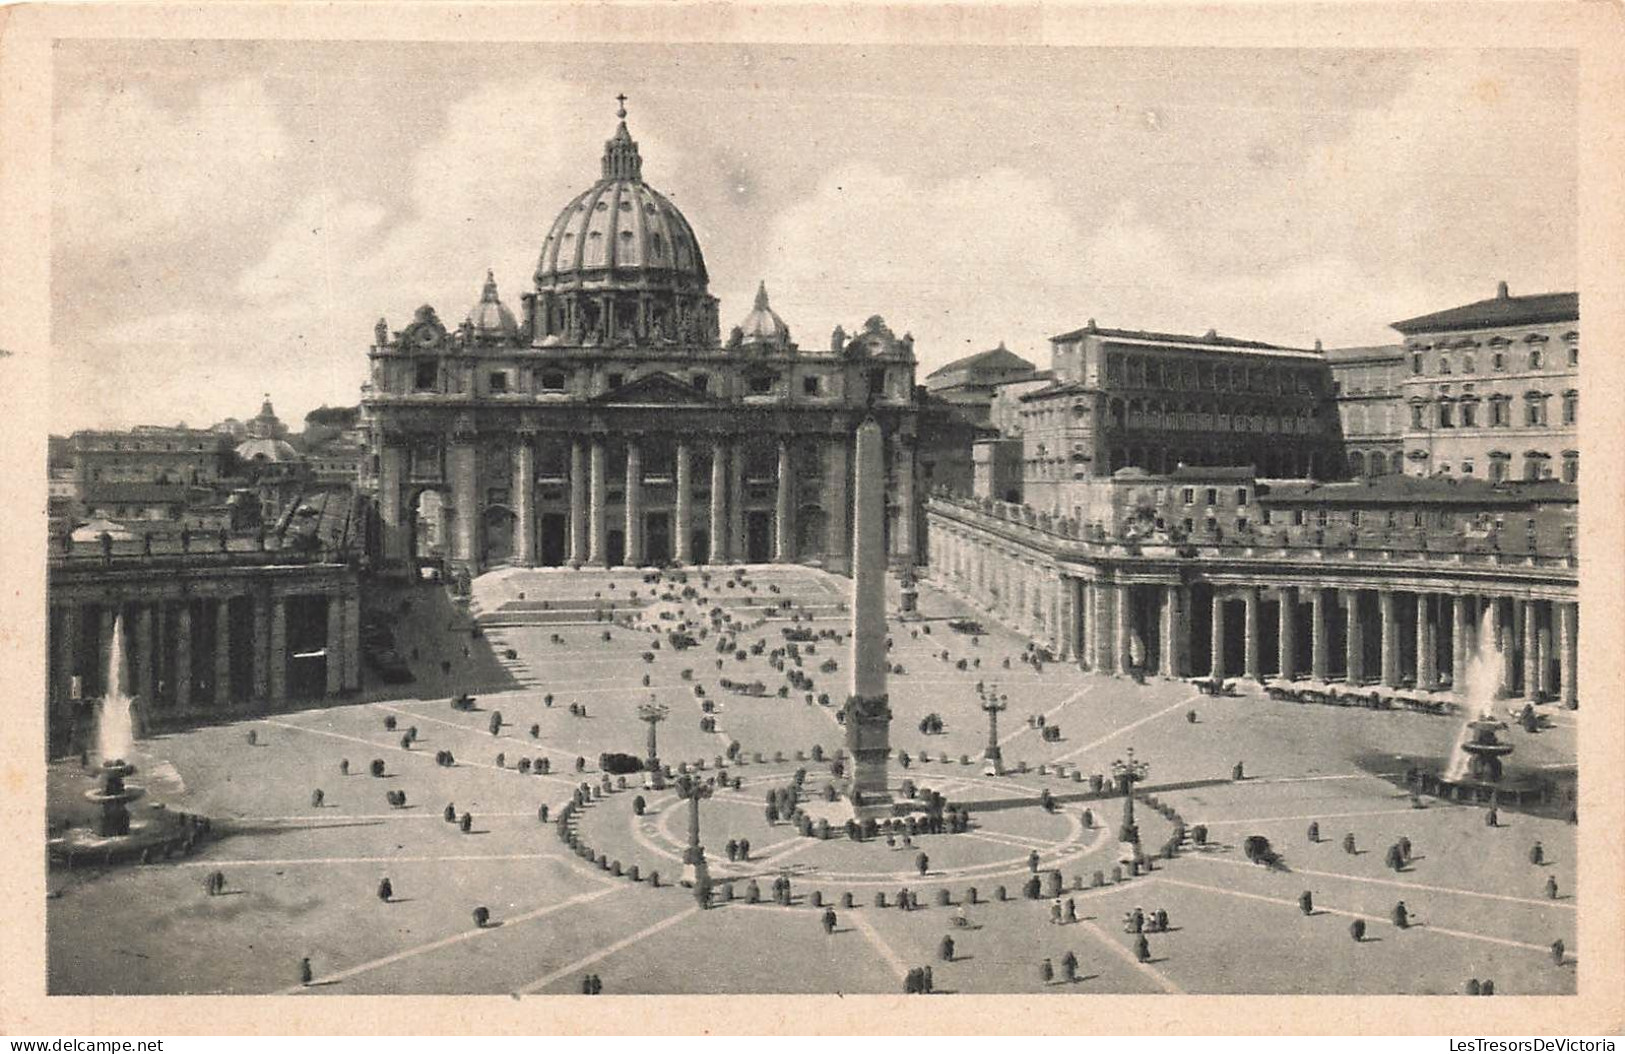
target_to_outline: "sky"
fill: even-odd
[[[725,331],[748,313],[759,280],[803,347],[824,347],[837,323],[851,330],[875,313],[915,337],[920,377],[956,357],[1004,344],[1045,367],[1049,336],[1085,325],[1232,335],[1296,346],[1393,343],[1392,321],[1490,296],[1501,279],[1519,294],[1576,288],[1576,63],[1570,52],[469,44],[59,41],[53,93],[52,432],[250,417],[266,392],[294,428],[311,408],[356,403],[377,318],[398,329],[426,302],[452,325],[478,300],[487,268],[516,313],[552,218],[595,179],[622,91],[648,182],[683,210],[700,239]]]

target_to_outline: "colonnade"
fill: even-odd
[[[932,573],[990,615],[1048,648],[1054,656],[1105,673],[1139,672],[1168,677],[1208,676],[1271,680],[1466,692],[1473,656],[1481,656],[1482,681],[1471,688],[1482,695],[1577,703],[1578,604],[1562,595],[1512,582],[1504,593],[1480,583],[1455,588],[1375,581],[1326,583],[1283,570],[1253,577],[1219,566],[1170,568],[1165,561],[1065,562],[991,532],[948,529],[932,520]]]

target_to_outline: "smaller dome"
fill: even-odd
[[[259,462],[288,463],[300,460],[300,456],[293,446],[285,440],[266,437],[249,438],[234,449],[237,457],[246,462]]]
[[[764,282],[759,284],[753,308],[738,328],[739,342],[743,345],[786,349],[791,346],[788,326],[769,306],[768,296]]]
[[[493,272],[488,271],[481,299],[469,313],[468,319],[474,340],[485,343],[517,343],[519,334],[518,326],[514,315],[499,299]]]

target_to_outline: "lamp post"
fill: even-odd
[[[640,720],[648,724],[645,767],[649,774],[649,785],[660,790],[664,783],[662,771],[657,752],[657,725],[668,717],[669,707],[655,701],[654,696],[651,692],[649,702],[639,705],[637,712]]]
[[[1134,803],[1133,792],[1134,784],[1144,779],[1150,770],[1148,764],[1134,757],[1134,750],[1130,748],[1125,759],[1114,760],[1111,767],[1113,779],[1124,798],[1123,820],[1119,832],[1119,841],[1131,860],[1137,855],[1140,839],[1134,816]]]
[[[988,716],[988,740],[984,755],[993,774],[1002,774],[1002,753],[998,739],[998,714],[1008,708],[1007,701],[997,693],[996,684],[992,692],[983,694],[980,707]]]
[[[683,854],[684,869],[681,881],[694,887],[696,897],[703,904],[707,902],[709,891],[708,869],[703,848],[700,842],[699,805],[701,800],[711,797],[715,790],[715,784],[713,780],[702,781],[690,773],[682,777],[677,784],[679,797],[688,801],[688,844]]]

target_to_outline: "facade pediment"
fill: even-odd
[[[666,372],[654,372],[638,378],[620,387],[603,392],[593,398],[592,402],[605,405],[625,405],[716,406],[721,401]]]

